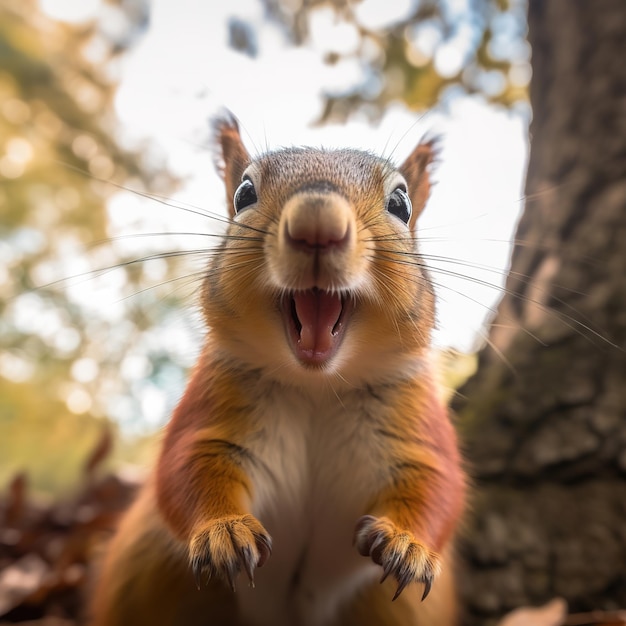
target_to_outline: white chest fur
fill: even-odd
[[[247,445],[258,461],[251,470],[254,492],[253,513],[264,525],[274,540],[272,557],[256,574],[255,589],[240,587],[237,593],[243,614],[251,624],[281,626],[319,626],[326,623],[346,596],[378,573],[370,560],[359,555],[353,545],[353,533],[357,520],[366,512],[380,480],[377,458],[381,454],[371,433],[375,426],[368,413],[372,408],[372,397],[366,402],[362,392],[343,396],[340,403],[331,391],[323,400],[280,387],[275,393],[263,395],[256,405],[254,417],[259,429]]]

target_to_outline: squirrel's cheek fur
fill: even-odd
[[[234,239],[227,256],[217,257],[209,271],[202,301],[214,345],[239,363],[274,372],[276,378],[287,383],[310,385],[326,385],[327,376],[333,375],[337,384],[354,385],[396,378],[397,373],[404,377],[403,362],[422,358],[429,350],[431,329],[434,324],[434,299],[431,286],[416,260],[405,261],[415,245],[403,235],[385,242],[385,252],[376,251],[374,241],[384,237],[386,216],[368,230],[358,219],[355,228],[359,234],[354,245],[358,263],[345,258],[328,263],[328,275],[342,277],[343,282],[338,291],[347,311],[341,344],[333,356],[317,368],[300,363],[289,343],[289,325],[281,308],[291,292],[288,268],[280,273],[275,267],[291,267],[283,247],[278,244],[279,231],[271,222],[266,224],[251,212],[243,223],[270,234],[263,246],[241,239],[245,231],[239,223],[230,228]],[[287,277],[280,288],[272,274]],[[293,270],[295,276],[303,276],[307,273]],[[298,251],[311,266],[316,264]]]
[[[455,528],[463,509],[465,482],[453,427],[439,399],[428,356],[434,317],[434,292],[417,250],[415,223],[428,194],[432,144],[419,145],[399,169],[368,153],[351,150],[284,149],[251,159],[232,116],[217,123],[218,164],[224,178],[231,223],[207,270],[201,300],[208,329],[205,345],[165,433],[155,470],[111,543],[92,605],[91,626],[375,626],[454,626],[456,615],[451,553]]]

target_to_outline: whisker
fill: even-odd
[[[53,281],[37,287],[36,289],[44,290],[65,283],[69,285],[71,281],[79,279],[86,279],[97,278],[114,270],[153,260],[167,258],[173,258],[211,253],[211,250],[203,249],[192,250],[174,251],[153,254],[142,257],[119,262],[113,265],[98,269],[91,270]],[[80,281],[71,283],[79,285]]]
[[[116,302],[122,302],[159,288],[182,280],[189,279],[189,283],[177,286],[174,292],[205,277],[206,273],[203,271],[199,271],[193,273],[171,278],[134,292],[118,299]]]
[[[229,225],[234,224],[245,229],[248,229],[261,234],[267,234],[266,232],[241,222],[237,222],[225,216],[188,203],[182,202],[175,203],[169,198],[155,194],[151,194],[135,189],[128,187],[110,180],[98,177],[83,169],[63,161],[55,160],[60,165],[102,183],[152,201],[168,207],[176,209],[213,220],[217,222]]]
[[[238,275],[238,280],[242,281],[253,273],[258,267],[258,258],[255,256],[249,259],[241,261],[238,263],[229,264],[228,266],[215,268],[211,268],[206,272],[207,280],[215,276],[222,276],[227,272],[231,272],[236,270],[240,272],[242,268],[249,268],[249,271]]]
[[[416,126],[430,115],[431,115],[434,109],[431,109],[419,115],[415,121],[407,128],[397,141],[390,153],[386,157],[385,154],[388,146],[391,140],[391,134],[388,138],[381,153],[381,157],[382,157],[387,166],[393,166],[392,160],[397,150],[402,142]]]
[[[104,239],[97,240],[86,245],[86,249],[88,249],[120,241],[144,238],[151,238],[171,236],[192,236],[212,238],[221,240],[240,241],[254,241],[259,242],[264,241],[262,237],[239,235],[234,235],[206,232],[201,233],[197,232],[188,232],[164,231],[162,232],[138,233],[124,235],[120,235]]]
[[[503,277],[513,277],[523,284],[533,287],[542,293],[548,295],[549,297],[580,317],[583,320],[592,325],[592,320],[578,309],[559,297],[545,289],[536,286],[533,277],[513,270],[505,271],[485,265],[452,258],[434,255],[428,255],[420,254],[421,259],[438,261],[481,270],[497,274]],[[575,295],[586,295],[585,293],[565,286],[555,282],[550,282],[549,285],[555,288],[561,289]],[[413,253],[401,251],[385,250],[385,252],[402,255],[413,256]],[[485,281],[485,285],[500,290],[504,289],[502,285]],[[464,274],[458,273],[457,277],[470,279],[475,277],[468,276]],[[525,300],[532,302],[529,298]],[[428,267],[437,267],[432,265]],[[443,268],[436,268],[440,270]]]
[[[623,352],[623,349],[595,329],[570,315],[562,311],[559,311],[544,304],[533,298],[525,296],[524,301],[537,305],[542,311],[556,316],[569,328],[576,331],[591,342],[591,338],[582,333],[581,329],[587,331],[603,342]],[[482,279],[470,276],[457,272],[427,265],[418,261],[409,261],[402,259],[387,258],[389,261],[423,268],[440,274],[465,280],[483,286],[501,291],[516,298],[520,298],[521,296],[505,286],[499,286]],[[572,307],[567,302],[559,301],[565,306],[572,308],[574,312],[590,322],[581,312]]]
[[[152,290],[181,280],[190,279],[190,284],[199,280],[210,279],[215,275],[222,275],[227,272],[237,270],[250,265],[256,268],[258,257],[258,249],[251,254],[252,258],[238,263],[233,263],[217,268],[205,268],[199,271],[172,278],[150,286],[123,297],[118,301],[124,301]],[[248,250],[240,251],[233,250],[232,253],[238,253],[240,257],[252,252]],[[182,285],[176,289],[179,289],[188,285]]]
[[[405,280],[407,279],[407,273],[400,272],[398,269],[388,269],[385,271],[375,265],[372,266],[374,277],[377,281],[378,289],[387,293],[387,297],[380,300],[388,300],[394,302],[403,310],[405,317],[412,320],[413,327],[420,337],[421,340],[425,342],[425,337],[422,331],[412,318],[410,308],[402,304],[396,292],[389,283],[388,279],[390,272],[399,277]],[[394,319],[394,323],[398,337],[402,340],[401,332],[398,321]],[[419,282],[420,277],[414,277],[409,277],[415,282]]]
[[[470,301],[484,309],[488,312],[494,315],[498,312],[497,308],[490,306],[466,293],[438,281],[432,280],[432,284],[438,289],[446,290]],[[548,345],[540,339],[540,338],[515,320],[511,320],[512,322],[511,327],[519,329],[541,345],[546,346]],[[406,279],[408,274],[404,273],[396,272],[396,275]],[[487,342],[489,340],[479,329],[478,331]],[[417,277],[412,277],[412,282],[420,282]],[[422,268],[431,269],[427,266],[423,265]],[[506,315],[507,320],[511,318]]]
[[[525,273],[512,270],[505,270],[497,267],[448,256],[426,254],[420,251],[419,256],[423,260],[442,262],[480,270],[499,275],[505,278],[509,276],[513,276],[526,284],[532,284],[533,277]],[[583,296],[587,294],[580,291],[555,282],[549,282],[550,286],[558,288],[573,294]],[[406,256],[413,256],[417,253],[404,251],[398,251],[390,249],[383,249],[384,252]],[[570,306],[569,304],[555,297],[555,299],[565,306]],[[501,288],[494,284],[494,287]],[[543,292],[547,293],[544,289]]]

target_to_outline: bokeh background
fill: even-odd
[[[227,107],[239,117],[251,152],[287,145],[355,146],[385,154],[400,162],[424,134],[440,137],[441,153],[435,192],[420,229],[441,291],[436,346],[470,352],[480,344],[481,325],[499,297],[509,254],[509,240],[522,204],[529,108],[526,91],[530,74],[524,3],[425,2],[368,0],[357,4],[247,0],[225,3],[196,0],[168,1],[31,0],[3,3],[0,37],[2,43],[1,98],[2,314],[0,484],[5,484],[17,469],[27,469],[35,490],[49,492],[72,485],[80,461],[106,419],[125,436],[117,449],[121,459],[142,459],[142,440],[164,424],[202,341],[194,291],[213,240],[206,234],[219,232],[223,224],[204,213],[225,214],[222,186],[214,170],[210,145],[210,119]]]

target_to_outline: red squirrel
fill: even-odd
[[[358,150],[282,149],[252,158],[241,140],[237,122],[226,115],[215,124],[219,167],[226,189],[230,225],[206,271],[201,302],[208,330],[202,352],[166,430],[156,468],[110,544],[91,606],[91,626],[409,626],[452,626],[457,620],[450,545],[464,504],[465,481],[454,429],[440,401],[429,358],[435,303],[432,284],[418,250],[416,221],[428,198],[432,143],[419,144],[398,169],[385,159]]]

